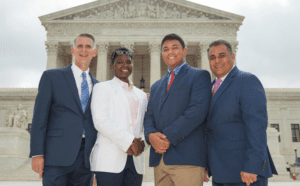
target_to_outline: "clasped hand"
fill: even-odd
[[[150,133],[149,136],[149,141],[152,146],[155,150],[155,152],[160,154],[164,154],[169,147],[170,146],[170,142],[169,141],[165,135],[161,133]]]
[[[251,186],[249,185],[257,181],[257,175],[255,174],[244,172],[243,171],[239,174],[241,175],[242,182],[246,183],[246,186]]]
[[[135,138],[133,142],[129,148],[126,152],[129,156],[130,155],[138,156],[144,151],[145,145],[144,141],[141,140],[141,138]]]

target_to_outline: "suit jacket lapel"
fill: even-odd
[[[67,82],[74,98],[77,104],[80,109],[81,113],[83,113],[80,100],[79,97],[77,86],[75,80],[74,75],[71,68],[71,65],[70,65],[68,66],[67,66],[64,72],[64,75]]]
[[[159,105],[158,110],[160,110],[161,106],[162,106],[165,99],[166,92],[168,80],[168,75],[166,74],[162,79],[160,82],[161,83],[159,87],[158,93],[159,99]]]
[[[210,114],[215,104],[218,99],[230,84],[233,80],[234,77],[238,71],[237,67],[235,66],[228,75],[225,79],[224,81],[214,95],[211,100],[210,108],[209,112]],[[213,84],[215,81],[214,79]]]
[[[182,80],[183,77],[187,72],[189,66],[190,65],[186,64],[183,66],[182,67],[179,72],[175,77],[169,90],[168,91],[167,93],[166,91],[168,83],[168,77],[166,74],[165,78],[166,76],[166,80],[165,84],[163,81],[165,88],[164,86],[163,93],[164,91],[164,96],[161,97],[164,99],[160,100],[160,102],[161,104],[159,108],[159,110],[171,92],[175,89],[178,84],[178,82]]]

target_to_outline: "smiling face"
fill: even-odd
[[[93,49],[93,40],[87,37],[79,37],[76,42],[76,46],[71,49],[72,54],[75,58],[75,65],[79,67],[82,71],[86,71],[90,65],[91,59],[97,55],[97,49]]]
[[[121,80],[127,83],[128,83],[128,78],[132,72],[132,68],[131,61],[128,57],[128,56],[124,54],[116,57],[114,61],[114,64],[111,65],[111,69],[114,69],[115,73],[115,76]]]
[[[167,40],[163,43],[162,50],[162,56],[164,60],[168,67],[172,70],[179,66],[180,64],[184,62],[184,56],[185,56],[187,52],[187,48],[182,48],[182,47],[181,43],[177,40]]]
[[[232,68],[234,63],[235,57],[234,53],[230,54],[225,44],[219,44],[221,45],[213,46],[211,47],[209,53],[209,59],[210,67],[212,71],[217,78],[221,78],[225,76]]]

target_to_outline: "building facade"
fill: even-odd
[[[47,69],[60,68],[74,63],[71,50],[75,37],[82,33],[90,33],[95,37],[98,54],[92,61],[90,68],[92,75],[101,82],[111,79],[114,75],[110,69],[110,56],[113,50],[120,47],[125,47],[133,51],[133,72],[130,78],[137,87],[139,87],[141,78],[145,79],[145,92],[150,92],[151,85],[166,74],[167,68],[161,57],[161,41],[164,36],[171,33],[176,33],[183,38],[188,50],[186,62],[194,67],[208,70],[211,74],[212,80],[214,77],[210,70],[207,54],[208,45],[214,40],[223,39],[231,43],[235,54],[238,48],[237,33],[244,19],[242,16],[204,6],[183,0],[98,0],[93,2],[39,17],[39,18],[47,33],[47,39],[45,43],[47,52]],[[291,164],[295,162],[295,147],[300,149],[300,89],[265,89],[267,96],[269,126],[274,128],[280,133],[278,137],[280,155],[284,157],[285,161]],[[13,127],[18,110],[25,115],[28,123],[27,130],[30,131],[35,98],[37,94],[37,89],[11,89],[1,88],[0,93],[0,127]],[[18,180],[36,180],[39,176],[33,172],[21,173],[30,168],[30,159],[23,165],[16,166],[5,173],[0,171],[0,180],[15,180],[15,175],[21,175]],[[144,180],[149,181],[153,180],[153,169],[147,168]],[[3,157],[8,155],[0,150],[0,165]],[[149,152],[147,152],[147,158],[149,158]]]

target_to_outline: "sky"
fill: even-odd
[[[265,88],[300,88],[300,58],[296,55],[300,54],[300,0],[226,0],[189,0],[189,1],[236,14],[245,16],[243,23],[239,30],[237,39],[239,43],[236,59],[238,68],[244,71],[251,72],[259,78]],[[46,41],[46,32],[38,17],[69,8],[95,1],[96,0],[25,0],[1,0],[0,5],[0,62],[1,66],[0,71],[0,88],[37,88],[42,72],[46,69],[47,55],[44,42]]]

